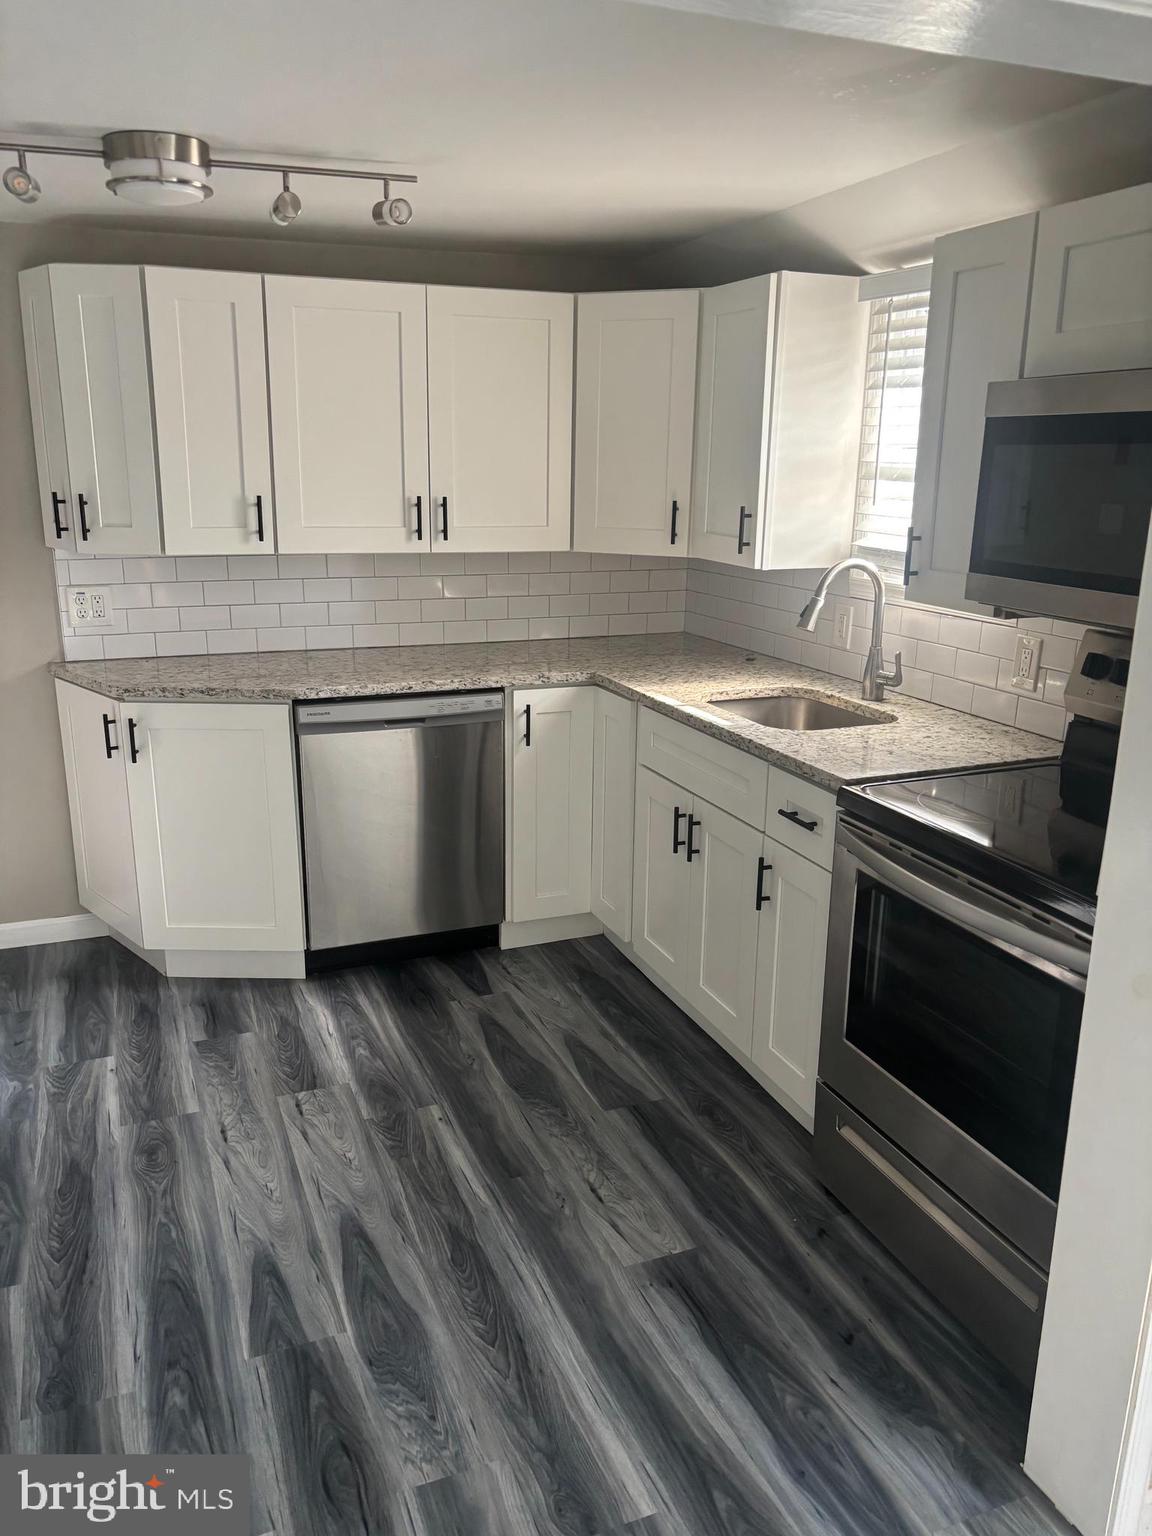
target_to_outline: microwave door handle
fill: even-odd
[[[924,878],[900,862],[877,852],[845,827],[840,830],[840,843],[866,872],[921,905],[1033,965],[1058,969],[1071,984],[1083,990],[1088,967],[1089,948],[1056,936],[1023,921],[1010,918],[982,902],[978,893],[966,887],[961,895],[953,888]]]

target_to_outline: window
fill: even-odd
[[[924,266],[861,280],[861,295],[871,305],[857,490],[853,532],[853,552],[875,562],[888,582],[901,586],[908,529],[911,519],[929,296],[929,268]]]

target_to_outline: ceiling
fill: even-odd
[[[218,156],[303,158],[415,172],[415,220],[407,230],[377,231],[368,218],[375,187],[315,178],[296,182],[305,210],[290,230],[275,232],[266,212],[279,183],[271,176],[219,170],[209,204],[159,214],[115,202],[104,189],[100,162],[42,158],[32,163],[45,191],[34,207],[0,199],[0,220],[92,219],[126,225],[268,235],[284,240],[356,240],[501,249],[518,246],[650,250],[803,202],[1068,108],[1113,89],[1101,81],[782,30],[740,21],[607,0],[246,0],[103,0],[52,0],[51,5],[0,0],[0,135],[86,141],[116,127],[171,128],[205,136]]]

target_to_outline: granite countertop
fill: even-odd
[[[1059,744],[1046,738],[889,691],[881,705],[861,702],[858,683],[693,635],[648,636],[345,650],[294,651],[51,664],[50,671],[62,679],[122,701],[191,702],[290,702],[294,700],[469,689],[594,684],[640,702],[833,791],[850,782],[1057,757]],[[794,691],[831,697],[875,721],[864,726],[803,733],[766,727],[724,712],[711,699]]]

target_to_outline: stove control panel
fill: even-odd
[[[1131,636],[1089,629],[1084,632],[1065,690],[1065,706],[1070,714],[1083,716],[1115,725],[1119,724],[1122,714],[1130,664]]]

